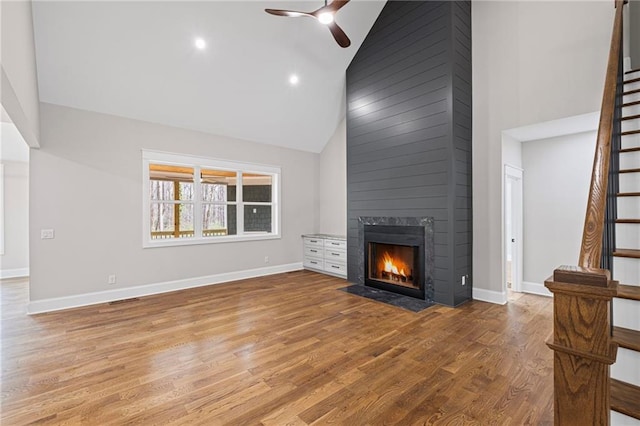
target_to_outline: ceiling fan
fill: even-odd
[[[349,2],[349,0],[335,0],[328,4],[327,5],[327,0],[325,0],[325,5],[322,7],[312,12],[304,12],[287,10],[273,9],[264,9],[267,13],[278,16],[293,17],[303,17],[305,16],[315,18],[321,23],[327,26],[336,41],[341,47],[345,48],[351,45],[350,40],[343,30],[335,23],[334,16],[337,11]]]

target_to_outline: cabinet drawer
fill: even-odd
[[[324,244],[324,239],[306,237],[304,239],[303,238],[305,247],[317,247],[322,248]]]
[[[346,241],[342,240],[336,240],[326,239],[324,247],[327,248],[338,249],[342,250],[346,250]]]
[[[324,269],[324,261],[321,259],[314,258],[308,257],[304,257],[303,264],[306,267],[316,269],[320,269],[320,270]]]
[[[347,268],[345,264],[340,264],[334,263],[327,261],[324,266],[324,270],[329,272],[343,276],[347,276]]]
[[[346,261],[347,256],[346,255],[346,251],[341,250],[337,250],[329,248],[325,248],[324,252],[324,256],[325,260],[329,262],[340,263],[345,263]]]
[[[304,256],[307,257],[315,257],[322,258],[323,256],[323,250],[320,246],[320,248],[312,246],[305,246],[304,249]]]

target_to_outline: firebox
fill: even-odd
[[[425,278],[424,260],[425,244],[425,234],[424,227],[420,226],[364,225],[365,259],[365,285],[425,300],[424,282]]]

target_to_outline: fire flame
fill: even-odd
[[[392,273],[396,275],[400,275],[406,277],[406,273],[402,267],[399,271],[398,267],[394,264],[394,259],[386,252],[385,251],[383,258],[384,266],[384,270],[385,272]]]

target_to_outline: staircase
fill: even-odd
[[[617,194],[617,216],[615,228],[616,247],[612,254],[613,258],[613,278],[619,282],[616,295],[613,300],[613,325],[612,332],[613,342],[618,344],[618,351],[616,361],[611,368],[610,406],[612,410],[623,415],[612,413],[612,424],[640,424],[640,69],[625,72],[624,77],[621,122],[621,148],[619,152],[619,165],[618,176],[620,188]],[[628,417],[639,419],[634,421]]]
[[[579,257],[577,266],[559,266],[544,284],[554,294],[554,319],[553,334],[547,344],[554,352],[554,425],[640,425],[640,69],[623,72],[623,23],[627,0],[615,0],[615,15],[601,107],[594,160]]]

